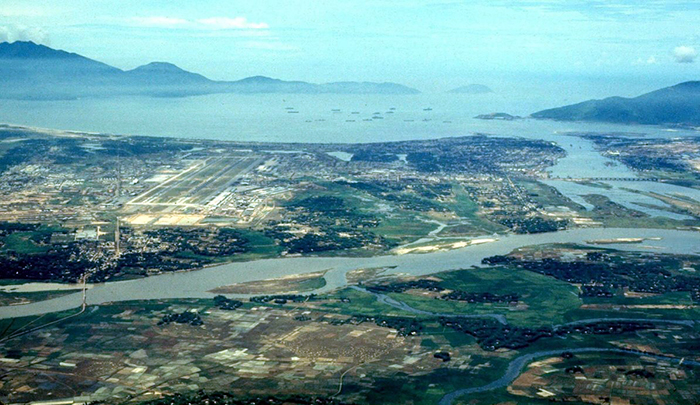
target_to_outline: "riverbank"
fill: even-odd
[[[364,268],[387,268],[386,274],[404,274],[418,276],[450,270],[463,269],[481,265],[483,257],[506,254],[517,248],[533,245],[559,243],[574,243],[585,244],[589,240],[625,238],[647,238],[647,244],[617,244],[609,246],[617,249],[651,251],[663,253],[700,254],[700,233],[688,231],[614,228],[587,228],[552,233],[500,236],[495,242],[472,245],[458,249],[421,254],[391,255],[359,258],[337,257],[308,257],[269,259],[246,262],[236,262],[194,271],[164,274],[136,280],[122,281],[95,285],[88,291],[87,305],[98,305],[111,302],[158,299],[195,298],[212,298],[215,294],[211,290],[232,284],[265,280],[300,274],[316,273],[328,270],[325,274],[326,286],[307,293],[326,293],[348,285],[346,274],[351,271]],[[76,293],[49,300],[11,307],[0,307],[0,319],[37,315],[77,308],[82,304],[82,293]],[[246,295],[230,295],[245,299]]]

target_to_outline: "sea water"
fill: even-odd
[[[477,95],[445,94],[391,95],[218,94],[178,98],[126,97],[47,101],[0,100],[0,122],[49,128],[117,134],[196,138],[231,141],[330,143],[357,143],[397,141],[473,135],[481,133],[493,136],[521,137],[557,142],[568,154],[549,170],[550,177],[559,179],[598,177],[634,178],[637,174],[624,165],[604,157],[596,151],[593,142],[571,134],[590,133],[620,133],[630,137],[667,138],[699,135],[696,131],[666,129],[662,127],[524,119],[509,121],[475,119],[475,115],[502,112],[524,116],[544,108],[575,101],[544,94],[515,93],[509,94],[490,93]],[[666,194],[677,193],[693,198],[700,198],[695,190],[654,183],[628,182],[610,189],[594,188],[563,181],[549,182],[572,200],[587,206],[580,195],[603,193],[614,201],[654,216],[663,215],[678,219],[686,216],[634,204],[640,202],[665,207],[662,201],[623,190],[628,189]]]

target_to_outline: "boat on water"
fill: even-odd
[[[341,109],[331,109],[331,112],[341,112]]]
[[[432,111],[433,109],[429,107],[428,108],[424,108],[423,111]]]
[[[295,114],[300,112],[295,110],[294,110],[290,110],[286,112],[288,113],[292,113]]]
[[[360,112],[358,111],[355,111],[351,112],[351,114],[360,114]]]

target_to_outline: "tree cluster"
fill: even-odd
[[[161,326],[166,325],[172,323],[184,324],[188,324],[192,326],[200,326],[204,324],[204,323],[201,317],[198,313],[191,311],[185,311],[181,313],[175,313],[166,315],[161,318],[157,325]]]
[[[477,338],[478,345],[485,350],[492,351],[502,348],[513,349],[521,349],[526,347],[540,339],[558,336],[562,337],[572,334],[615,335],[654,328],[654,324],[650,322],[620,321],[607,321],[571,324],[556,328],[552,327],[542,327],[535,329],[501,324],[493,319],[477,318],[441,318],[440,323],[445,326]]]

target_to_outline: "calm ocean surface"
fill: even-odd
[[[631,132],[644,133],[650,136],[681,136],[684,132],[668,132],[660,128],[581,123],[560,123],[548,121],[526,120],[509,122],[477,120],[474,115],[495,112],[504,112],[524,116],[542,109],[578,100],[554,99],[534,94],[522,94],[507,96],[493,93],[482,95],[433,94],[381,96],[377,95],[306,95],[284,94],[254,95],[223,94],[178,98],[127,97],[105,99],[84,99],[65,101],[32,101],[0,100],[0,122],[49,128],[118,134],[127,134],[243,141],[288,142],[327,142],[344,143],[390,141],[467,135],[478,132],[500,135],[550,139],[558,133],[573,131],[598,132]]]

